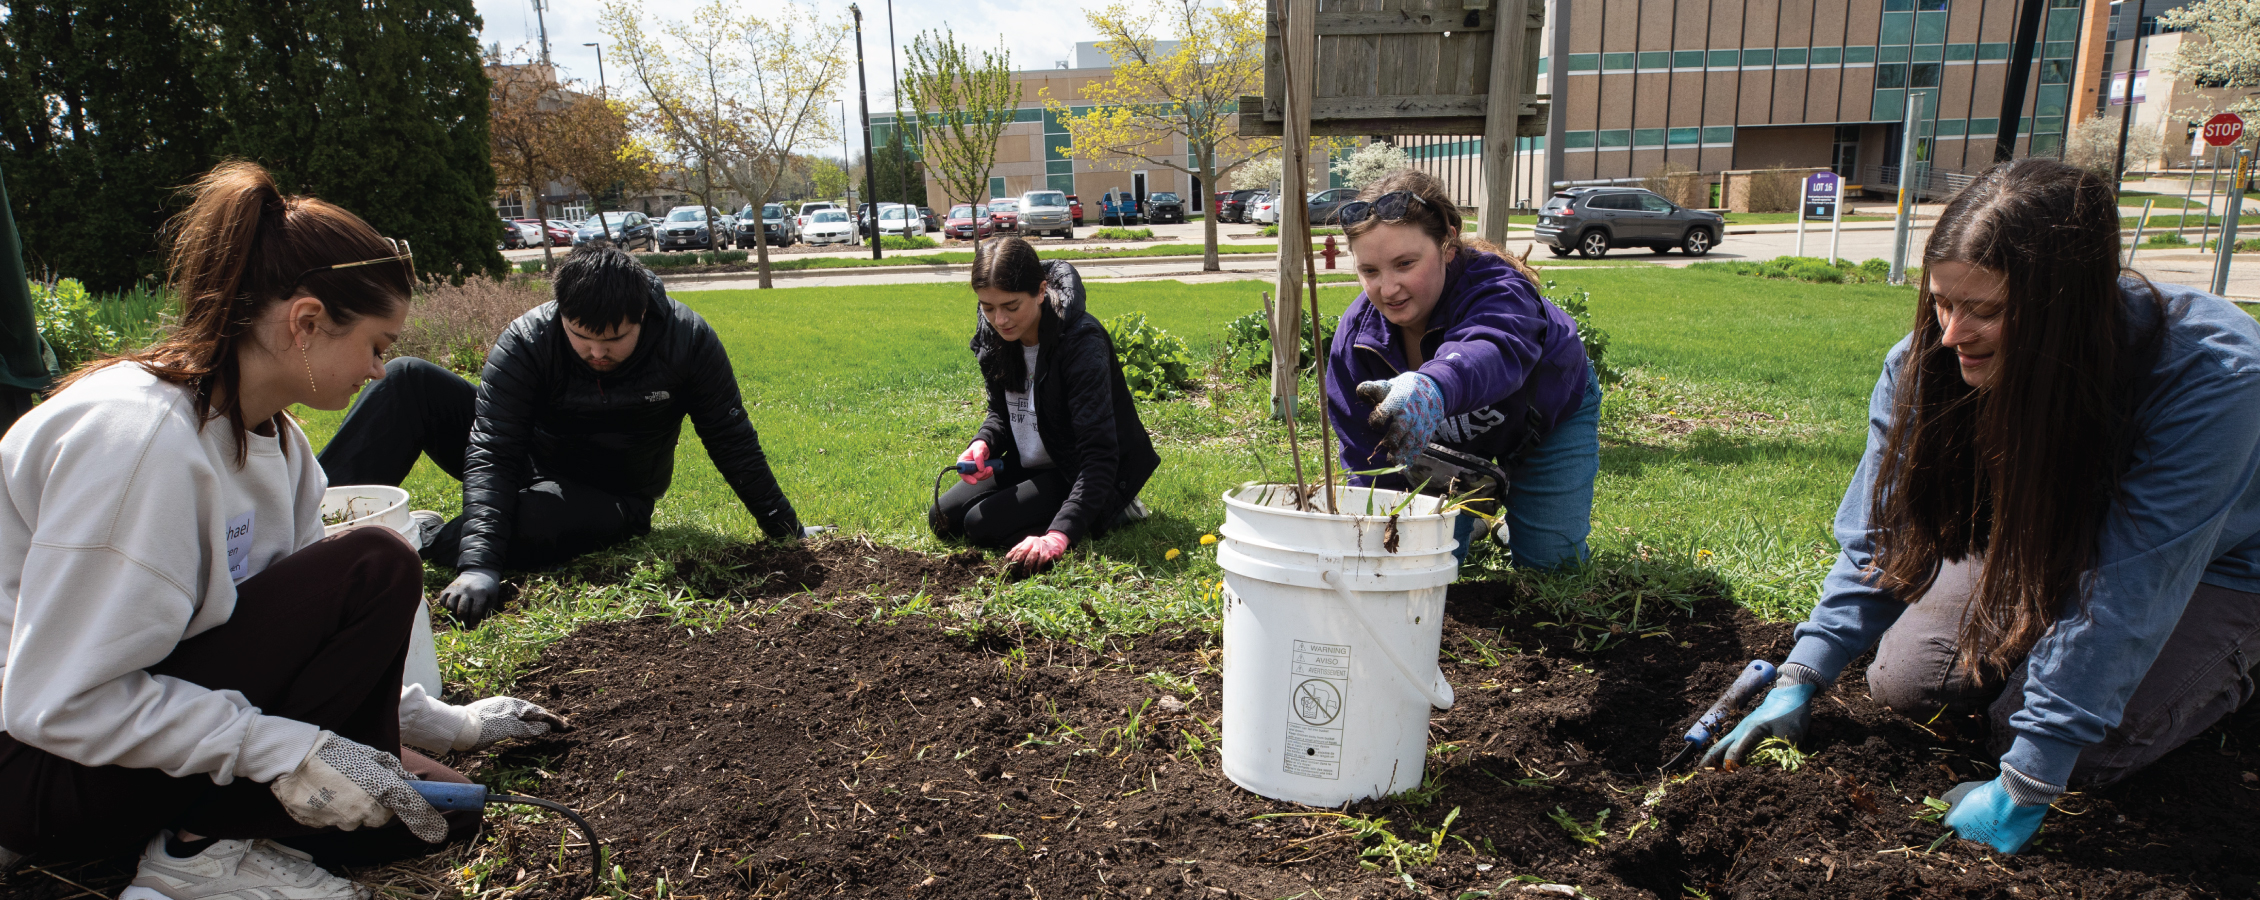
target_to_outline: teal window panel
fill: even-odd
[[[1739,65],[1740,54],[1737,50],[1728,49],[1709,51],[1707,65],[1715,67],[1727,67]]]
[[[1916,8],[1921,11],[1935,11],[1942,12],[1947,10],[1949,6],[1949,0],[1917,0]]]
[[[1967,124],[1967,120],[1957,119],[1949,119],[1936,122],[1936,133],[1941,136],[1958,136],[1963,135]]]
[[[1875,73],[1874,87],[1878,89],[1899,89],[1907,86],[1907,66],[1903,64],[1885,64],[1876,66]]]
[[[1816,47],[1811,49],[1809,56],[1809,62],[1814,65],[1832,65],[1844,62],[1844,48],[1838,47]]]
[[[1073,174],[1049,174],[1046,179],[1047,189],[1068,193],[1076,193],[1075,180]]]
[[[1047,161],[1058,160],[1067,160],[1071,158],[1066,151],[1071,147],[1072,142],[1068,134],[1050,134],[1045,136],[1045,157]]]
[[[1914,0],[1885,0],[1884,9],[1887,11],[1912,11],[1914,8]]]
[[[1044,120],[1045,110],[1039,108],[1035,109],[1016,109],[1015,122],[1040,122]]]
[[[1946,47],[1940,45],[1917,45],[1912,50],[1912,59],[1916,62],[1937,62],[1943,60]]]
[[[1762,49],[1745,49],[1741,55],[1741,65],[1746,66],[1768,66],[1773,64],[1774,52],[1770,47]]]
[[[2034,111],[2036,117],[2060,117],[2066,114],[2068,101],[2069,85],[2044,85],[2037,90]]]
[[[2066,119],[2061,116],[2049,116],[2037,119],[2033,131],[2038,134],[2061,134],[2065,129]]]
[[[2076,46],[2074,42],[2066,41],[2064,42],[2051,42],[2043,44],[2041,56],[2045,58],[2069,58],[2073,56]]]
[[[2078,8],[2085,0],[2050,0],[2049,5],[2050,8]]]
[[[1878,43],[1882,45],[1899,44],[1909,44],[1913,42],[1914,30],[1914,17],[1912,13],[1885,13],[1882,17]]]
[[[1700,140],[1700,128],[1694,127],[1668,128],[1667,143],[1673,146],[1696,145]]]
[[[1945,49],[1945,58],[1949,61],[1967,61],[1976,59],[1977,45],[1968,43],[1947,45]]]
[[[1702,144],[1725,144],[1732,143],[1734,136],[1734,126],[1715,126],[1701,128]]]
[[[1940,84],[1943,66],[1939,63],[1918,63],[1910,66],[1909,77],[1909,88],[1938,88]]]
[[[1542,75],[1547,74],[1549,67],[1550,57],[1541,57],[1538,66],[1538,74]]]
[[[2071,81],[2072,65],[2071,60],[2043,60],[2040,67],[2040,84],[2067,84]]]
[[[1600,54],[1571,54],[1568,58],[1567,68],[1569,72],[1577,72],[1594,71],[1600,69]]]
[[[1666,129],[1658,128],[1650,128],[1646,129],[1634,129],[1631,143],[1636,147],[1651,147],[1664,146],[1666,142]]]
[[[1546,149],[1546,136],[1540,135],[1522,139],[1527,143],[1527,149],[1538,150],[1542,150]]]
[[[1700,50],[1687,50],[1683,51],[1675,51],[1671,54],[1673,68],[1700,68],[1704,66],[1705,52]]]
[[[1597,133],[1597,146],[1601,148],[1620,148],[1629,146],[1630,140],[1630,129],[1617,129],[1615,130],[1602,130]]]
[[[1915,44],[1942,44],[1946,41],[1947,21],[1947,12],[1919,12],[1915,18]]]
[[[2031,156],[2052,156],[2058,154],[2061,148],[2062,139],[2060,135],[2052,134],[2036,134],[2031,137]]]
[[[2080,11],[2076,9],[2052,10],[2047,17],[2042,40],[2049,42],[2070,41],[2076,40],[2078,36]]]
[[[1006,189],[1006,181],[1004,177],[1000,176],[993,176],[990,180],[990,197],[993,199],[1007,196]]]
[[[1073,172],[1074,161],[1070,159],[1055,159],[1046,161],[1046,171],[1048,175],[1069,174]],[[1197,167],[1197,162],[1191,165]]]
[[[1596,146],[1596,133],[1589,131],[1577,131],[1573,132],[1565,132],[1564,149],[1588,149]]]
[[[1671,67],[1671,53],[1667,51],[1647,51],[1639,53],[1636,63],[1637,68],[1644,70],[1666,69]]]
[[[1995,118],[1973,118],[1968,120],[1967,133],[1971,135],[1990,135],[1997,134],[2000,122]]]
[[[2007,60],[2010,54],[2011,45],[2007,43],[1983,43],[1978,46],[1978,60]]]
[[[1911,52],[1909,46],[1899,45],[1886,45],[1876,49],[1878,62],[1907,62],[1910,58]]]
[[[1067,129],[1060,115],[1046,108],[1043,115],[1044,130],[1046,134],[1054,134],[1065,133]]]
[[[1601,69],[1606,70],[1624,70],[1634,68],[1635,54],[1627,52],[1620,53],[1603,53]]]
[[[1871,112],[1871,121],[1901,121],[1905,116],[1905,107],[1906,103],[1904,90],[1893,89],[1874,91]]]
[[[1776,51],[1776,65],[1791,66],[1804,65],[1807,60],[1807,50],[1803,48],[1783,48]]]

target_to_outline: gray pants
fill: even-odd
[[[2260,595],[2200,584],[2156,661],[2128,702],[2121,723],[2080,755],[2070,778],[2073,789],[2111,785],[2162,757],[2237,710],[2256,693],[2253,669],[2260,660]],[[1990,748],[1997,756],[2007,751],[2014,736],[2007,720],[2025,705],[2026,664],[2020,661],[2007,678],[1982,685],[1956,661],[1959,632],[1969,607],[1978,566],[1968,561],[1944,565],[1931,591],[1907,609],[1881,639],[1867,674],[1872,698],[1905,716],[1925,722],[1942,711],[1964,713],[1985,709],[1990,725]]]

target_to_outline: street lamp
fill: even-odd
[[[600,90],[608,97],[608,89],[605,84],[605,79],[602,61],[601,43],[593,42],[586,42],[582,46],[596,49],[600,78]]]

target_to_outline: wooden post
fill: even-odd
[[[1513,204],[1513,155],[1522,105],[1521,78],[1526,52],[1526,37],[1523,25],[1527,17],[1527,5],[1535,0],[1498,0],[1496,7],[1498,16],[1491,59],[1482,152],[1485,196],[1479,212],[1481,238],[1503,248],[1509,231],[1507,211]],[[1541,194],[1550,195],[1550,186]],[[1554,79],[1562,79],[1558,69]]]
[[[1279,240],[1276,293],[1282,301],[1274,305],[1270,331],[1273,351],[1272,368],[1273,417],[1293,418],[1298,398],[1299,339],[1302,329],[1300,297],[1303,285],[1303,253],[1291,252],[1307,211],[1307,194],[1301,190],[1307,173],[1312,98],[1315,88],[1317,0],[1285,0],[1284,42],[1281,46],[1285,76],[1282,94],[1285,116],[1282,141],[1283,192],[1290,195],[1277,205]]]

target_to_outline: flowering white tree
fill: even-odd
[[[1384,142],[1376,141],[1361,146],[1353,153],[1333,165],[1333,171],[1341,175],[1349,187],[1361,188],[1397,171],[1411,167],[1412,159],[1406,150]]]

